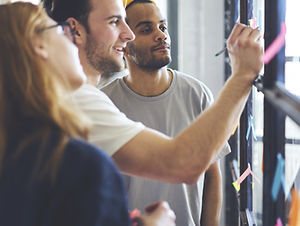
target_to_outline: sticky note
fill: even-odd
[[[266,50],[262,57],[261,56],[261,60],[264,64],[268,64],[273,58],[280,50],[284,45],[285,44],[286,26],[284,22],[282,22],[281,25],[281,31],[279,35],[276,38]]]
[[[279,152],[277,155],[277,164],[274,176],[271,193],[274,202],[275,200],[276,202],[278,194],[280,189],[282,182],[284,187],[284,159],[283,159],[281,154]]]
[[[248,162],[248,167],[244,172],[236,181],[232,183],[236,190],[239,191],[240,189],[240,184],[244,181],[246,177],[250,174],[255,178],[253,179],[256,179],[259,184],[261,184],[260,180],[256,177],[252,171],[249,163]],[[254,188],[254,184],[252,181],[252,188]]]
[[[234,135],[239,125],[239,122],[238,122],[235,127],[231,135]]]
[[[275,226],[283,226],[282,222],[280,218],[278,218]]]
[[[293,189],[292,192],[292,199],[290,212],[289,219],[289,226],[299,226],[300,224],[300,199],[299,195],[295,189]]]
[[[262,157],[262,162],[261,171],[263,174],[264,164],[263,166],[264,158],[264,154]]]
[[[232,183],[237,192],[241,191],[240,190],[240,184],[236,181]]]
[[[249,26],[254,29],[258,28],[255,26],[257,26],[256,23],[256,18],[254,17],[253,19],[249,19]]]
[[[244,172],[237,180],[240,185],[251,172],[250,166],[248,163],[248,167]]]
[[[249,25],[252,29],[253,27],[253,19],[249,19],[248,22],[249,20]]]
[[[254,179],[261,185],[262,184],[258,177],[254,174],[252,170],[250,171],[252,172],[250,172]]]
[[[248,142],[249,138],[250,132],[252,128],[252,122],[249,121],[249,124],[246,135],[246,139]]]
[[[252,133],[254,140],[257,140],[257,138],[255,134],[255,131],[253,121],[253,116],[251,115],[250,114],[248,120],[249,124],[246,135],[246,140],[248,141],[250,133],[251,129],[252,131]]]

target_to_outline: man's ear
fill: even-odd
[[[85,29],[75,18],[71,17],[66,20],[70,23],[70,24],[74,32],[75,37],[75,41],[76,45],[82,45],[80,44],[84,43],[85,38],[86,34],[86,30]]]
[[[46,60],[48,57],[48,51],[46,42],[40,37],[36,36],[35,35],[32,39],[32,45],[35,53],[43,59]]]

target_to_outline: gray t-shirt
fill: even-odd
[[[212,104],[213,98],[211,91],[200,81],[190,76],[177,71],[172,71],[173,77],[170,87],[161,95],[150,97],[141,96],[132,91],[126,84],[122,78],[117,79],[102,89],[110,98],[119,109],[126,114],[126,116],[132,120],[141,122],[146,126],[152,128],[172,137],[176,136],[180,132],[184,129],[206,108]],[[136,208],[142,210],[150,203],[162,200],[168,201],[176,216],[176,225],[181,226],[191,226],[200,225],[201,212],[202,208],[202,195],[203,191],[204,175],[201,175],[199,182],[193,185],[181,184],[170,184],[133,176],[124,176],[127,187],[129,201],[131,209]],[[221,158],[231,151],[227,145],[217,158]]]

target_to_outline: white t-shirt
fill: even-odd
[[[75,103],[91,120],[93,124],[90,132],[89,141],[93,144],[99,147],[105,151],[110,157],[125,144],[134,137],[146,127],[141,123],[135,122],[129,119],[121,112],[118,109],[106,95],[101,91],[92,85],[88,84],[84,84],[77,90],[73,94],[73,99]]]

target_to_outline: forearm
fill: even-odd
[[[205,178],[203,192],[203,199],[201,218],[201,225],[204,226],[218,226],[219,224],[220,215],[222,202],[222,185],[221,174],[218,165],[218,163],[213,163],[206,173]]]
[[[140,133],[124,146],[113,156],[117,164],[122,171],[126,173],[172,183],[185,183],[192,184],[198,181],[199,176],[206,171],[212,160],[222,148],[232,132],[241,113],[251,87],[249,81],[233,78],[227,82],[221,95],[211,107],[207,109],[186,129],[183,132],[173,139],[151,129],[146,129]]]
[[[180,154],[181,163],[189,166],[184,170],[188,171],[201,173],[205,172],[214,158],[222,148],[230,136],[239,119],[251,89],[251,79],[244,77],[240,78],[233,77],[228,80],[220,95],[212,106],[204,111],[196,120],[192,125],[187,128],[175,138],[179,150],[185,150]],[[198,180],[196,173],[193,184]]]

